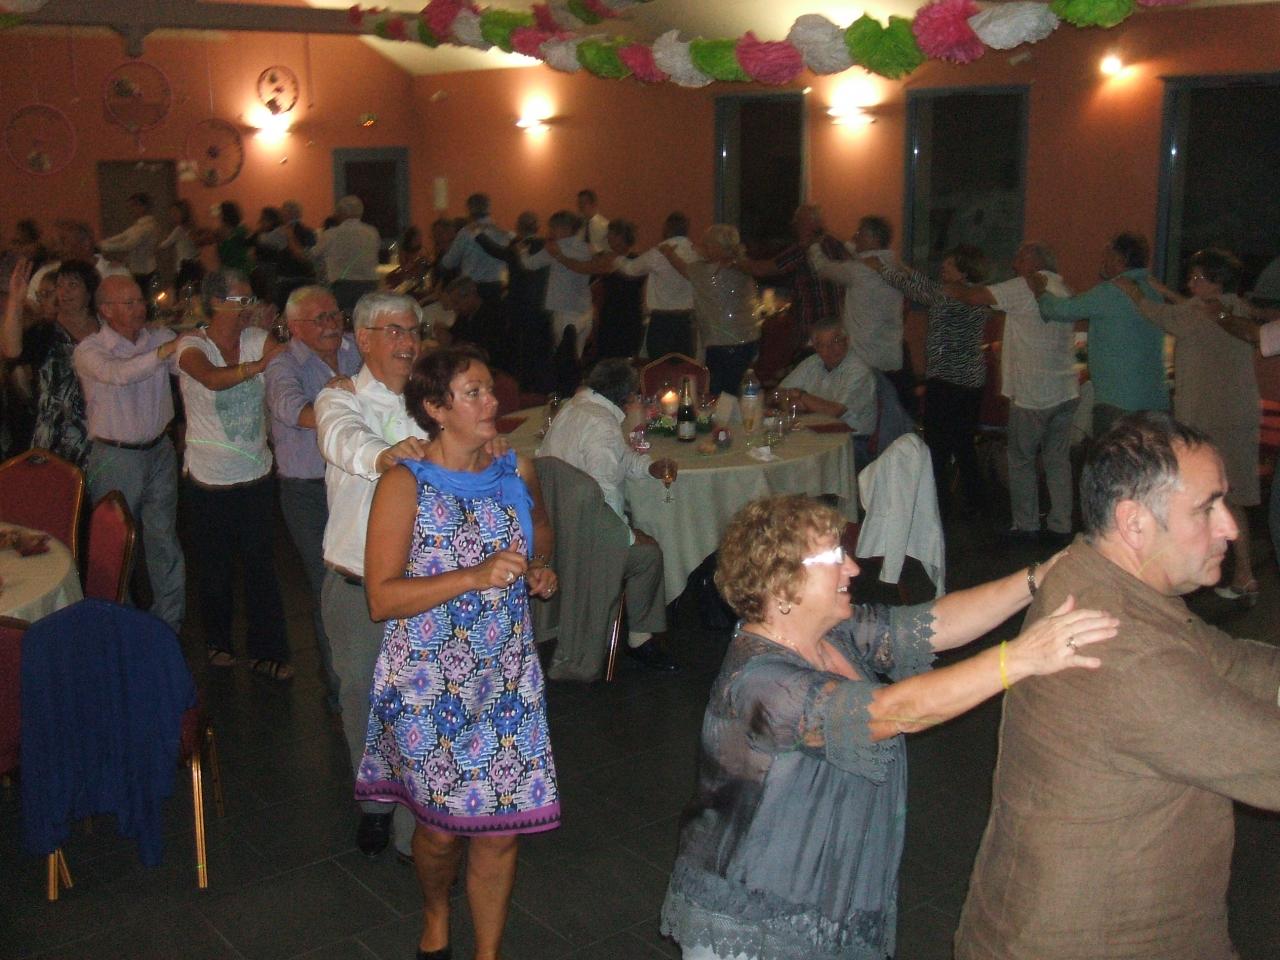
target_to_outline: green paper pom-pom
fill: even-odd
[[[581,43],[577,46],[577,58],[584,68],[594,75],[607,79],[619,79],[629,76],[631,71],[621,60],[617,51],[617,44],[611,41],[589,40]]]
[[[480,28],[482,37],[488,42],[506,52],[512,52],[511,34],[517,28],[534,26],[536,21],[532,14],[508,10],[490,8],[480,16]]]
[[[891,79],[897,79],[911,72],[922,64],[926,58],[917,43],[908,19],[891,15],[887,29],[869,15],[865,14],[847,28],[845,36],[846,45],[853,60],[868,70]]]
[[[570,12],[585,24],[590,25],[594,25],[601,22],[601,17],[586,6],[583,0],[568,0],[565,6]]]
[[[416,26],[417,38],[423,44],[433,48],[438,47],[440,42],[434,33],[424,21],[419,19]]]
[[[1130,16],[1134,12],[1135,6],[1134,0],[1054,0],[1051,7],[1052,11],[1061,18],[1079,27],[1091,27],[1096,26],[1106,28],[1114,27]]]
[[[751,79],[742,68],[736,57],[736,41],[727,39],[721,40],[696,39],[690,42],[689,52],[692,63],[700,71],[718,81],[733,82],[747,82]]]

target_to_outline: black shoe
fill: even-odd
[[[626,646],[626,655],[648,668],[664,672],[673,672],[679,669],[676,663],[658,644],[655,639],[651,638],[643,644],[637,647]]]
[[[432,951],[417,950],[416,960],[452,960],[451,948],[447,946],[441,949]]]
[[[375,814],[363,813],[361,817],[357,832],[357,845],[360,852],[371,858],[376,857],[388,846],[392,820],[392,814]]]

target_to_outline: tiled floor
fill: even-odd
[[[167,858],[159,869],[143,869],[106,819],[76,832],[66,849],[76,884],[54,905],[43,900],[43,862],[20,854],[17,789],[0,789],[0,958],[114,958],[397,960],[412,958],[419,930],[420,901],[412,871],[387,855],[371,862],[355,850],[348,764],[340,732],[325,710],[300,580],[292,569],[286,576],[286,599],[300,676],[286,686],[249,676],[243,667],[216,677],[196,668],[217,726],[228,812],[219,820],[208,803],[210,890],[195,889],[189,781],[180,778],[170,807]],[[687,668],[675,677],[654,676],[624,663],[619,681],[610,686],[551,685],[548,704],[565,808],[563,828],[524,841],[504,949],[511,960],[577,957],[639,960],[680,954],[657,934],[657,916],[675,847],[677,815],[692,786],[696,737],[707,689],[726,638],[684,624],[676,649]],[[908,840],[902,874],[898,960],[946,960],[987,807],[1000,703],[993,702],[950,724],[912,739]],[[1273,960],[1280,955],[1280,818],[1240,809],[1236,861],[1230,896],[1232,929],[1243,960]],[[953,588],[1019,566],[1039,551],[997,545],[983,527],[972,523],[949,532]],[[1245,615],[1228,610],[1212,596],[1196,598],[1196,608],[1234,632],[1276,641],[1280,588],[1273,562],[1262,563],[1263,603]],[[454,929],[455,955],[466,960],[469,937],[465,900],[459,898]],[[200,663],[194,630],[184,641],[194,663]],[[282,539],[285,564],[294,559]],[[1012,634],[1011,623],[991,639]]]

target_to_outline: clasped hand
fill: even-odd
[[[479,589],[504,589],[510,587],[519,577],[524,576],[530,593],[545,599],[553,594],[557,586],[556,573],[548,567],[543,566],[531,567],[523,553],[512,550],[502,550],[493,554],[475,568]]]

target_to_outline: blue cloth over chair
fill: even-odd
[[[86,599],[33,623],[23,640],[21,668],[22,740],[21,750],[24,845],[30,854],[47,855],[66,842],[73,821],[98,813],[115,813],[121,834],[137,840],[140,860],[148,866],[161,863],[163,844],[163,803],[172,793],[179,752],[182,714],[196,703],[195,687],[175,634],[163,621],[146,613],[104,600]]]

